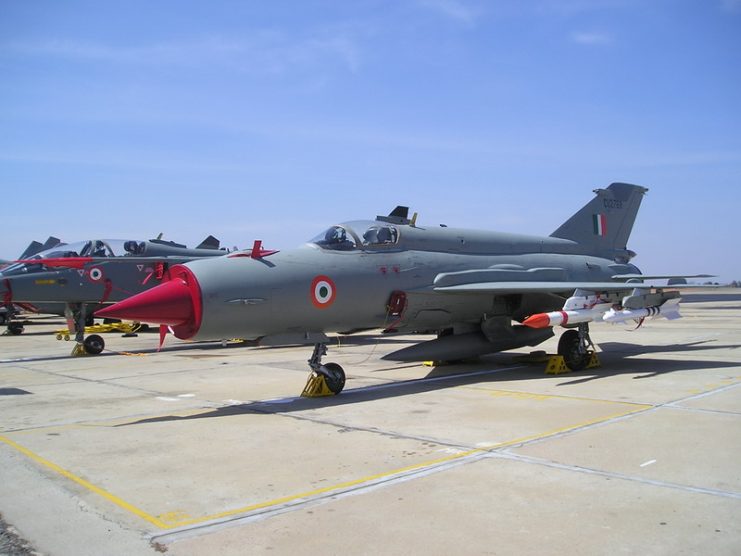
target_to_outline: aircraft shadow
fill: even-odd
[[[683,303],[693,303],[716,302],[720,302],[741,301],[741,292],[739,293],[695,293],[697,294],[687,293],[681,296]]]
[[[627,355],[636,355],[658,353],[689,352],[702,351],[706,351],[722,349],[736,349],[741,347],[741,344],[733,345],[724,345],[716,344],[714,340],[703,340],[699,341],[681,344],[661,345],[638,345],[629,343],[613,342],[600,342],[598,345],[603,352],[616,353]]]
[[[457,387],[539,379],[554,379],[553,375],[544,375],[542,364],[530,365],[512,362],[511,354],[496,354],[476,363],[449,365],[434,368],[422,378],[345,389],[340,396],[317,398],[290,397],[276,400],[256,401],[219,408],[199,414],[186,416],[170,415],[144,419],[115,426],[129,426],[142,424],[205,419],[253,414],[282,414],[397,398]],[[741,365],[741,356],[738,361],[698,360],[683,360],[655,357],[632,359],[617,351],[605,351],[600,353],[603,367],[576,372],[563,376],[564,381],[557,386],[575,385],[618,375],[634,375],[633,379],[645,379],[669,373],[704,369],[737,367]],[[710,349],[699,345],[707,342],[696,342],[683,347],[697,350]],[[635,354],[646,354],[645,346],[632,346]],[[681,351],[680,346],[665,346],[664,352]],[[741,347],[737,346],[713,346],[712,350],[721,347]],[[655,353],[662,352],[657,346]]]

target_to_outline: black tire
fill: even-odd
[[[7,326],[7,330],[8,334],[13,335],[21,335],[24,331],[24,325],[19,322],[10,322]]]
[[[575,330],[568,330],[561,335],[558,346],[558,354],[563,356],[566,366],[573,371],[578,371],[583,369],[587,366],[590,357],[590,353],[581,353],[579,349],[580,347],[579,333]]]
[[[91,355],[96,355],[101,353],[105,347],[105,343],[102,337],[98,335],[91,335],[84,339],[83,345],[84,345],[85,352]]]
[[[328,387],[335,395],[340,393],[343,389],[345,384],[346,378],[343,368],[339,365],[335,363],[327,363],[319,368],[319,372],[324,376]]]
[[[6,314],[7,313],[4,312],[0,313],[0,325],[1,325],[5,324],[7,320]]]

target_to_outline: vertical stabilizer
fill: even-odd
[[[613,183],[605,189],[597,189],[595,197],[554,232],[550,236],[574,241],[586,247],[591,254],[608,256],[614,254],[627,252],[627,243],[635,221],[643,196],[649,189],[640,186],[624,183]]]
[[[220,249],[220,241],[212,235],[207,236],[195,249]]]
[[[21,259],[27,259],[40,252],[49,249],[58,245],[60,245],[61,241],[60,239],[53,236],[49,236],[43,245],[37,241],[32,241],[29,245],[24,251],[18,258]]]

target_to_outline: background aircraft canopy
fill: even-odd
[[[43,259],[54,259],[80,257],[113,257],[127,255],[131,256],[142,254],[145,250],[145,242],[134,240],[110,239],[96,239],[75,242],[68,244],[62,243],[37,253],[27,259],[31,261]],[[2,270],[2,276],[10,276],[28,272],[43,270],[43,265],[25,262],[10,265]]]

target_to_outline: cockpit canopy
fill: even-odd
[[[44,259],[53,259],[79,257],[110,257],[140,255],[146,251],[146,243],[142,241],[114,239],[98,239],[75,242],[68,244],[61,243],[51,248],[39,252],[28,258],[29,262],[12,264],[2,270],[2,275],[8,276],[31,271],[39,271],[44,269],[41,263],[35,265],[33,261]]]
[[[353,221],[332,226],[309,241],[323,249],[339,251],[370,250],[393,248],[399,242],[399,231],[397,227],[388,223],[376,221]]]

